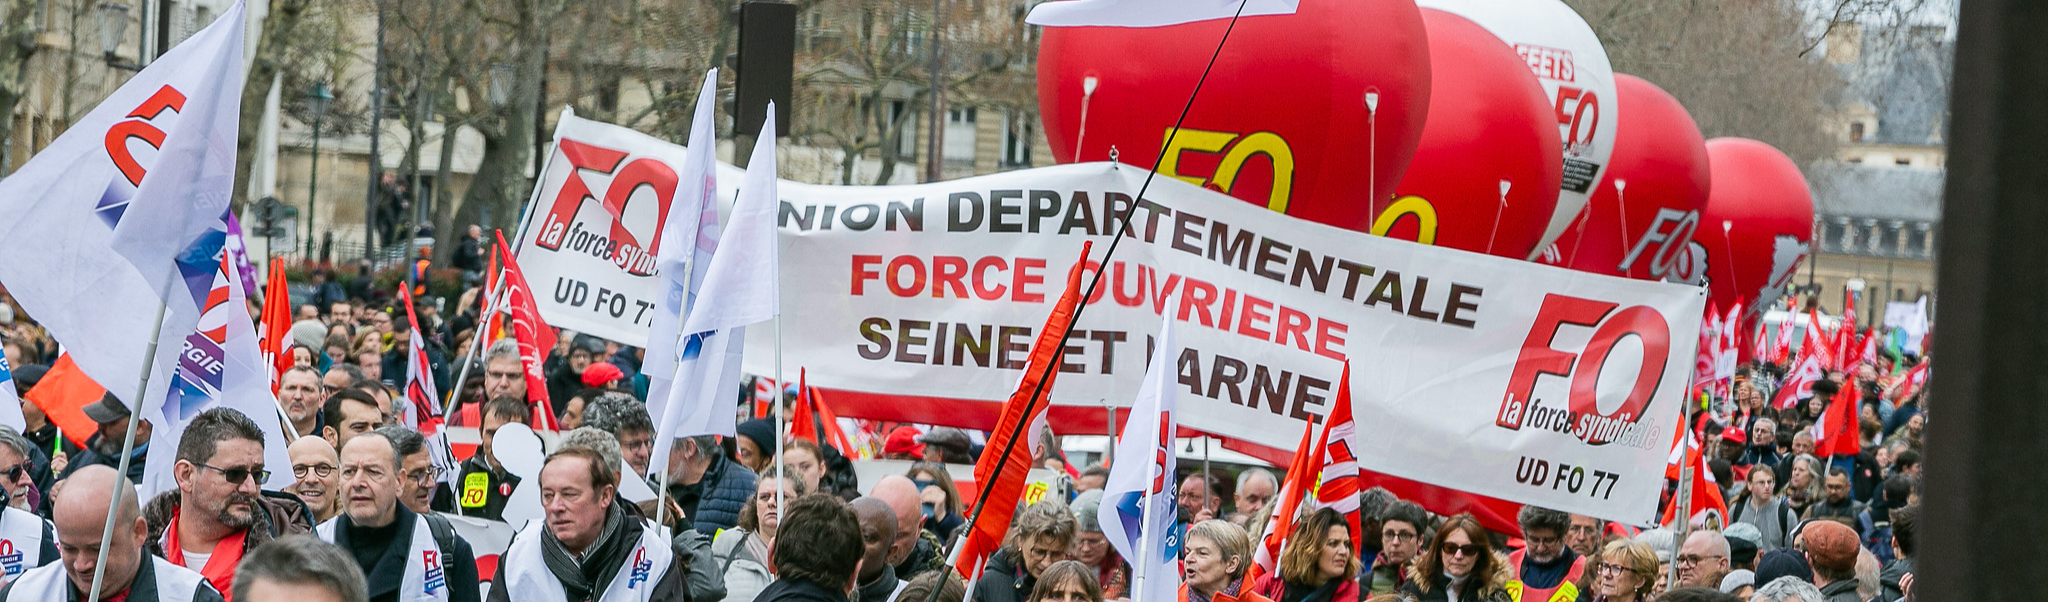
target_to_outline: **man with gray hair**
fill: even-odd
[[[1751,595],[1750,602],[1823,602],[1819,588],[1794,576],[1786,576],[1777,579],[1756,589]]]
[[[236,569],[236,581],[231,589],[233,598],[249,602],[292,600],[299,602],[368,602],[365,577],[354,560],[341,549],[310,535],[292,535],[273,540],[254,549]]]
[[[32,444],[11,427],[0,426],[0,475],[4,475],[0,488],[7,496],[6,506],[0,508],[0,543],[11,547],[17,558],[0,557],[0,585],[7,583],[24,570],[38,567],[56,560],[58,555],[52,523],[32,512],[37,496],[30,473]]]
[[[527,398],[527,375],[515,340],[509,337],[494,342],[487,350],[485,357],[485,370],[484,399],[492,399],[507,396],[523,399]]]
[[[586,426],[574,429],[562,434],[558,440],[558,449],[580,448],[589,449],[598,453],[607,464],[616,468],[622,465],[623,457],[617,438],[609,432]]]
[[[585,411],[584,426],[611,433],[615,436],[626,463],[639,475],[646,476],[650,464],[655,432],[645,405],[632,397],[621,393],[608,393],[590,402]]]
[[[725,455],[715,436],[703,435],[679,439],[672,449],[668,469],[669,497],[676,503],[695,530],[705,534],[736,527],[740,511],[756,491],[756,474]]]
[[[1251,528],[1248,523],[1256,518],[1273,499],[1277,495],[1279,486],[1276,477],[1269,471],[1263,468],[1253,467],[1240,472],[1237,477],[1234,498],[1234,512],[1230,517],[1230,521],[1242,527]]]
[[[405,429],[387,426],[350,440],[340,452],[342,486],[346,500],[343,513],[314,529],[322,540],[346,549],[366,576],[371,602],[390,602],[435,600],[441,602],[480,602],[479,580],[471,547],[438,516],[418,514],[399,502],[405,478],[400,470],[405,458],[392,437]]]

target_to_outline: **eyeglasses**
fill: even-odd
[[[28,471],[30,466],[30,462],[22,462],[4,471],[5,481],[19,481]]]
[[[443,472],[441,468],[437,466],[429,466],[424,468],[418,469],[404,473],[405,478],[415,483],[422,484],[429,484],[438,481]]]
[[[1541,538],[1531,537],[1525,537],[1525,542],[1530,546],[1543,546],[1554,545],[1562,543],[1562,537]]]
[[[622,441],[620,444],[622,449],[636,452],[643,449],[651,449],[654,443],[652,438],[628,442]]]
[[[1634,574],[1637,572],[1635,569],[1611,563],[1602,563],[1597,567],[1600,573],[1605,574],[1614,574],[1619,573]]]
[[[224,469],[201,463],[194,463],[198,467],[219,472],[228,483],[235,484],[243,483],[253,475],[259,484],[269,479],[271,472],[267,470],[259,469],[240,468]]]
[[[295,477],[300,478],[304,478],[309,471],[321,478],[329,477],[332,474],[336,467],[330,464],[323,463],[315,465],[294,465],[292,469]]]
[[[1677,561],[1682,565],[1696,565],[1709,559],[1715,559],[1724,557],[1720,555],[1686,555],[1678,557]]]
[[[1402,541],[1413,540],[1417,538],[1419,534],[1412,532],[1382,532],[1382,539],[1388,541],[1393,541],[1397,542]]]
[[[1469,556],[1476,557],[1486,550],[1484,546],[1477,544],[1456,545],[1447,543],[1442,546],[1441,553],[1447,556]]]

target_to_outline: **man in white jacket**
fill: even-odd
[[[41,602],[74,602],[86,598],[91,589],[112,494],[118,488],[124,492],[118,508],[116,527],[107,545],[106,562],[99,599],[132,602],[222,602],[222,595],[197,573],[144,553],[148,529],[134,495],[134,484],[110,467],[96,465],[80,467],[58,487],[59,498],[53,508],[55,531],[63,561],[28,570],[0,591],[0,601]]]

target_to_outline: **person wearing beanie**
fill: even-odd
[[[736,460],[742,465],[758,474],[765,474],[774,457],[774,449],[775,426],[773,421],[768,419],[751,419],[738,424],[736,428]]]
[[[1759,560],[1754,582],[1768,584],[1782,577],[1791,577],[1803,582],[1812,583],[1813,573],[1804,555],[1799,551],[1789,548],[1782,548],[1765,553]]]
[[[1755,574],[1751,571],[1738,569],[1724,576],[1719,586],[1719,590],[1723,593],[1733,595],[1739,598],[1747,598],[1754,589]]]
[[[1819,586],[1826,602],[1862,602],[1857,590],[1856,565],[1860,548],[1858,535],[1848,527],[1835,522],[1822,520],[1812,522],[1802,531],[1801,538],[1804,544],[1805,556],[1812,568],[1814,585]]]
[[[1727,540],[1730,550],[1730,566],[1735,569],[1744,569],[1755,571],[1756,561],[1761,550],[1759,530],[1755,526],[1745,523],[1736,523],[1724,529],[1722,533]]]
[[[1103,495],[1102,490],[1092,490],[1078,495],[1071,506],[1078,525],[1072,558],[1095,571],[1097,581],[1102,589],[1102,599],[1109,600],[1127,597],[1130,570],[1105,536],[1099,520],[1099,511]]]
[[[608,390],[619,391],[618,383],[624,380],[623,371],[609,363],[592,363],[585,369],[580,378],[585,387]]]

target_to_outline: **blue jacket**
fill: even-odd
[[[671,484],[671,494],[691,522],[693,528],[703,534],[714,534],[721,530],[735,527],[741,510],[756,491],[756,474],[721,454],[714,454],[701,480],[693,485]]]

